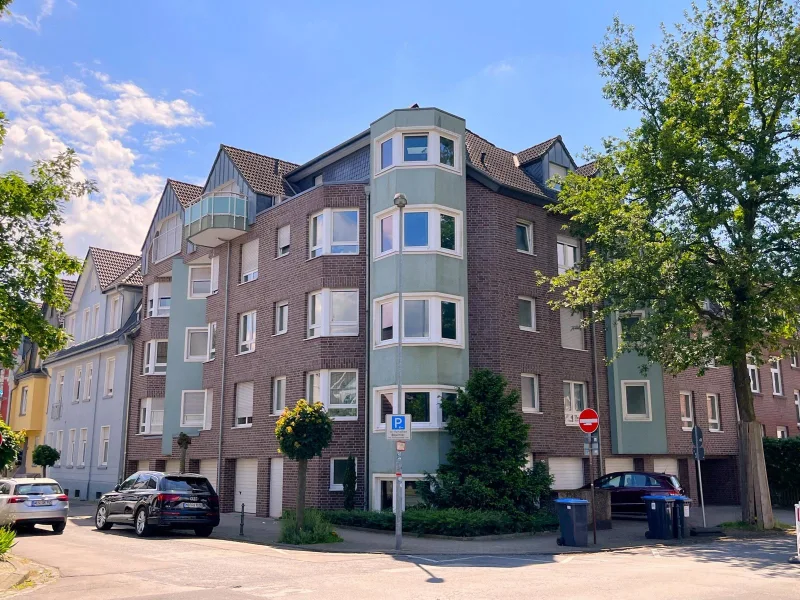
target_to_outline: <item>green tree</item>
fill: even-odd
[[[180,473],[186,473],[186,460],[188,449],[192,442],[192,438],[187,434],[185,432],[181,432],[178,436],[177,440],[177,444],[180,449],[180,464],[179,469]]]
[[[2,436],[2,441],[0,444],[0,470],[5,470],[13,466],[16,462],[24,446],[26,435],[25,431],[17,432],[13,431],[6,423],[0,420],[0,436]]]
[[[554,305],[585,311],[596,321],[644,308],[648,317],[624,330],[620,351],[635,350],[672,374],[697,366],[702,374],[711,361],[731,366],[740,417],[740,449],[743,521],[771,528],[773,523],[760,428],[756,418],[747,368],[747,356],[785,355],[800,348],[800,201],[797,192],[800,181],[800,23],[797,3],[780,0],[710,0],[705,8],[693,7],[673,33],[665,29],[662,42],[642,57],[631,28],[615,20],[594,54],[605,82],[604,93],[614,107],[639,114],[640,122],[621,139],[606,140],[604,150],[596,155],[600,175],[587,179],[570,173],[552,210],[570,217],[569,230],[586,240],[588,251],[576,268],[550,281],[554,290],[565,293]]]
[[[300,399],[292,410],[287,406],[277,422],[275,432],[279,447],[279,451],[291,459],[298,461],[297,516],[297,530],[303,530],[305,505],[308,460],[321,455],[323,450],[330,444],[332,437],[332,423],[322,403],[318,402],[310,405],[305,399]]]
[[[347,510],[353,510],[355,506],[355,496],[357,480],[356,463],[354,456],[350,455],[347,460],[344,476],[343,484],[344,500],[344,508]]]
[[[447,417],[447,430],[452,439],[446,462],[439,467],[435,476],[428,473],[426,480],[429,485],[420,487],[419,492],[425,502],[437,508],[456,508],[490,510],[500,510],[508,512],[535,510],[542,496],[548,493],[551,479],[548,472],[542,476],[541,467],[525,470],[529,427],[524,422],[520,408],[520,397],[517,389],[506,392],[507,382],[504,377],[486,369],[477,369],[472,374],[464,389],[460,389],[456,395],[442,397],[442,411]]]
[[[53,466],[60,458],[60,452],[48,445],[39,445],[34,448],[32,456],[32,461],[34,465],[42,466],[43,470],[43,476],[47,476],[47,468]]]

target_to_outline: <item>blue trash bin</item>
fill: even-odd
[[[686,525],[688,509],[691,503],[691,498],[680,495],[678,496],[674,496],[675,502],[673,513],[673,537],[680,539],[687,537],[687,525]]]
[[[675,496],[652,495],[642,497],[646,505],[648,524],[648,530],[644,535],[649,539],[673,539],[673,511],[675,500]]]
[[[587,500],[572,498],[561,498],[556,501],[561,533],[561,537],[557,539],[558,545],[584,547],[588,546],[588,507],[589,503]]]

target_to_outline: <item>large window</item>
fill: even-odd
[[[561,274],[573,268],[579,261],[579,245],[577,240],[558,235],[557,245],[558,265],[558,273]]]
[[[205,298],[211,294],[211,266],[189,266],[189,288],[188,299],[200,299]]]
[[[520,330],[532,331],[536,331],[535,301],[532,297],[518,297],[518,320]]]
[[[179,252],[181,248],[182,235],[180,221],[177,214],[174,214],[162,221],[158,226],[156,230],[152,241],[151,252],[152,263],[156,263]]]
[[[313,258],[325,254],[359,254],[359,242],[358,209],[334,209],[328,208],[310,217],[309,224],[309,257]]]
[[[781,367],[781,359],[773,356],[770,360],[770,369],[772,382],[773,392],[774,395],[783,396],[783,387]]]
[[[243,354],[255,351],[256,335],[256,311],[250,311],[240,315],[239,322],[238,353]]]
[[[307,338],[335,336],[355,336],[359,334],[358,311],[358,290],[339,290],[323,289],[308,295]]]
[[[171,296],[171,281],[157,282],[147,286],[147,317],[165,316],[169,316],[170,312]]]
[[[258,279],[258,266],[259,244],[259,239],[257,238],[241,245],[240,262],[240,283],[245,283]]]
[[[517,251],[528,254],[533,254],[533,227],[531,223],[526,221],[517,220],[516,225],[516,247]]]
[[[747,355],[747,366],[750,383],[751,391],[754,393],[760,393],[761,389],[760,386],[760,382],[759,369],[754,357],[751,355]]]
[[[330,484],[329,491],[343,491],[344,487],[343,487],[347,465],[349,459],[345,457],[339,458],[332,458],[330,462]],[[357,459],[355,459],[356,463],[357,466]]]
[[[403,158],[405,162],[427,162],[428,158],[428,134],[408,134],[403,136],[403,146],[404,156]]]
[[[402,387],[404,397],[401,406],[397,407],[395,402],[397,390],[396,386],[377,388],[373,389],[373,431],[385,431],[385,421],[387,415],[396,414],[410,414],[412,418],[412,429],[438,429],[444,427],[446,419],[441,406],[442,399],[448,396],[455,396],[456,388],[445,386],[427,386],[411,385]]]
[[[621,381],[623,412],[623,419],[627,421],[648,421],[652,420],[649,381],[644,380],[642,381]]]
[[[163,434],[164,405],[164,398],[145,398],[141,400],[140,411],[140,416],[139,433],[145,435]]]
[[[462,298],[441,294],[426,294],[414,293],[403,295],[404,304],[403,327],[403,343],[462,346],[463,342],[464,319]],[[398,296],[395,294],[375,300],[375,338],[374,343],[376,347],[397,343],[397,328],[395,324],[399,322]]]
[[[150,340],[145,345],[145,352],[143,368],[143,373],[147,375],[158,374],[165,374],[167,365],[167,354],[168,344],[167,340]]]
[[[448,132],[436,127],[420,129],[401,127],[390,131],[375,140],[373,153],[374,171],[377,175],[396,167],[435,167],[450,171],[461,171],[462,137],[453,132]]]
[[[432,205],[414,205],[404,209],[403,228],[403,253],[435,252],[453,256],[462,256],[462,212]],[[400,234],[398,211],[395,207],[381,212],[375,215],[374,228],[374,237],[375,257],[380,258],[398,251]]]
[[[560,308],[561,343],[563,348],[581,350],[585,350],[584,337],[584,332],[581,326],[581,321],[582,315],[573,311],[568,308]]]
[[[309,403],[322,402],[325,406],[329,416],[334,420],[356,420],[358,416],[358,370],[321,370],[308,373],[306,387],[307,399]]]
[[[584,382],[564,381],[563,385],[565,424],[577,426],[579,413],[586,408],[586,386]]]
[[[428,249],[430,237],[429,234],[429,214],[425,211],[406,211],[404,214],[404,249],[410,250],[419,249]]]
[[[719,394],[707,394],[707,402],[708,418],[709,430],[713,432],[718,432],[722,430],[720,412]]]
[[[521,374],[521,392],[522,408],[523,412],[534,413],[540,412],[538,375],[528,374]]]
[[[685,431],[691,431],[694,425],[693,410],[692,395],[690,391],[680,392],[681,427]]]
[[[180,427],[192,427],[206,429],[211,429],[212,401],[212,390],[185,390],[182,392],[180,422]]]
[[[284,376],[273,378],[273,414],[280,415],[283,411],[286,405],[286,377]]]
[[[207,326],[200,328],[186,328],[185,343],[185,351],[184,360],[187,362],[204,362],[208,357],[208,340],[209,330]]]
[[[253,420],[253,411],[254,381],[237,383],[236,386],[235,414],[235,427],[248,427],[252,426]]]

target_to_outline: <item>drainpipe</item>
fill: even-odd
[[[597,324],[593,321],[594,311],[593,306],[590,310],[590,320],[591,324],[590,335],[590,339],[592,347],[591,358],[593,373],[593,392],[595,400],[595,409],[600,417],[599,394],[599,383],[598,360],[597,353],[596,330]],[[600,476],[604,474],[603,458],[602,435],[602,427],[598,427],[597,433],[598,439],[598,466],[600,470]],[[592,473],[592,482],[596,477]]]
[[[364,379],[365,383],[365,425],[364,438],[365,442],[364,453],[364,467],[365,471],[364,486],[364,511],[369,510],[369,497],[371,489],[369,454],[369,445],[370,425],[372,400],[369,369],[371,344],[371,310],[370,289],[371,267],[371,237],[370,186],[365,184],[364,189],[366,200],[366,261],[365,294],[366,332],[366,354]]]
[[[86,467],[88,470],[88,475],[86,493],[86,499],[89,500],[89,491],[91,486],[95,439],[97,436],[93,434],[95,433],[97,409],[99,402],[99,398],[95,390],[92,425],[92,439],[90,449],[88,464]],[[98,371],[100,370],[99,366],[102,362],[103,351],[98,353]],[[99,381],[99,376],[95,377],[93,373],[93,387],[97,390],[97,381]]]
[[[118,473],[118,481],[123,480],[127,459],[127,443],[129,427],[131,398],[130,397],[130,391],[132,371],[132,364],[134,351],[133,338],[130,333],[125,333],[124,338],[125,342],[128,347],[128,358],[126,367],[125,394],[125,404],[122,442],[123,446],[122,460],[119,466]]]
[[[223,440],[224,405],[226,378],[227,346],[228,313],[229,297],[229,284],[230,256],[231,252],[230,247],[230,240],[226,245],[227,254],[226,258],[225,279],[225,291],[223,321],[222,343],[222,361],[221,384],[220,402],[219,411],[219,432],[218,447],[217,470],[217,487],[219,488],[221,481],[222,454]]]

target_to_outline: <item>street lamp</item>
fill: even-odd
[[[398,414],[401,406],[402,392],[403,358],[403,317],[404,313],[403,300],[403,282],[402,278],[404,225],[403,210],[408,202],[406,196],[400,192],[394,195],[394,205],[398,207],[399,228],[397,282],[398,298],[398,313],[397,334],[398,338],[396,375],[397,379],[397,387],[395,407],[394,413]],[[402,518],[404,491],[402,472],[401,453],[396,450],[396,487],[395,526],[396,550],[400,551],[402,544]]]

